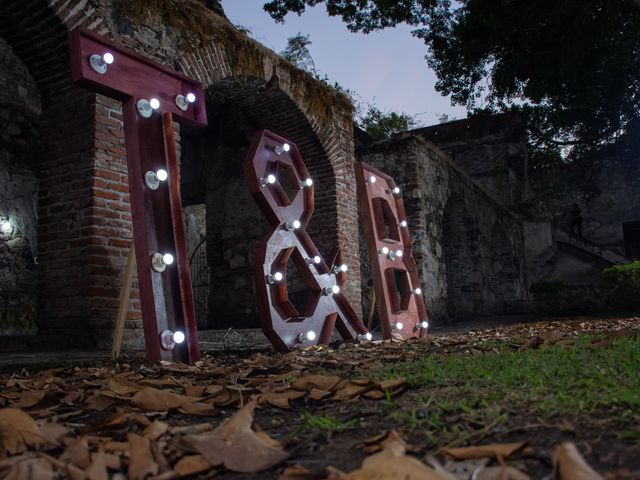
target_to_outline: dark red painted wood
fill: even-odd
[[[308,172],[296,145],[271,132],[264,130],[255,134],[245,161],[245,174],[251,193],[270,224],[271,229],[258,244],[255,251],[255,273],[257,298],[261,315],[261,326],[265,334],[280,352],[299,346],[328,343],[335,327],[343,338],[352,340],[368,331],[343,294],[347,274],[341,273],[336,276],[331,273],[333,267],[343,262],[339,251],[334,252],[328,262],[322,261],[316,265],[308,265],[305,260],[320,254],[306,231],[306,227],[313,213],[314,203],[313,187],[300,189],[291,201],[282,201],[283,190],[279,182],[264,188],[260,183],[260,178],[275,172],[278,163],[287,165],[293,170],[297,183],[308,178]],[[311,294],[311,299],[305,312],[298,312],[289,301],[286,284],[286,264],[291,254],[303,260],[296,264]],[[267,282],[267,276],[277,271],[285,275],[281,282],[271,285]],[[300,343],[297,339],[299,334],[304,334],[312,330],[316,335],[316,340]],[[283,225],[294,220],[299,220],[302,225],[298,231],[287,231]],[[277,155],[273,148],[286,143],[291,146],[290,152]],[[322,295],[322,291],[335,285],[342,287],[339,294]]]
[[[207,122],[204,91],[200,83],[175,71],[148,59],[131,50],[116,44],[104,38],[81,29],[75,29],[70,34],[71,58],[71,72],[73,81],[89,89],[119,100],[124,101],[131,97],[142,99],[158,98],[162,104],[158,113],[172,112],[179,122],[192,126],[205,126]],[[109,66],[106,74],[99,74],[93,71],[89,63],[89,57],[93,54],[103,55],[108,52],[112,53],[116,60]],[[187,95],[190,91],[196,95],[196,102],[185,112],[179,109],[174,102],[177,94]]]
[[[356,176],[359,204],[364,225],[374,287],[376,295],[376,304],[381,331],[384,338],[391,338],[393,332],[400,334],[404,338],[427,336],[427,329],[420,328],[420,323],[428,320],[423,293],[419,295],[411,293],[404,301],[397,301],[396,271],[401,284],[411,290],[421,287],[416,265],[412,255],[412,244],[408,226],[403,228],[399,228],[399,222],[406,219],[404,204],[401,196],[390,193],[396,185],[392,177],[373,167],[364,163],[356,163]],[[383,208],[385,202],[389,207],[389,212],[394,218],[390,229],[385,236]],[[393,251],[403,250],[403,257],[393,259],[378,252],[384,246]],[[372,184],[366,181],[373,175],[377,181]],[[394,327],[399,321],[403,327],[400,331]]]
[[[174,117],[181,123],[196,126],[206,126],[206,114],[203,91],[200,83],[142,57],[134,52],[85,31],[75,30],[70,34],[72,75],[74,80],[84,86],[123,101],[124,121],[133,227],[147,358],[152,363],[162,360],[180,361],[190,363],[197,361],[200,357],[190,279],[179,184],[179,173],[172,122]],[[96,74],[89,65],[89,56],[93,53],[103,55],[107,50],[115,56],[115,61],[104,75]],[[160,332],[166,329],[185,333],[185,342],[170,350],[161,349]],[[140,98],[159,98],[162,106],[147,120],[138,114],[136,104]],[[151,255],[156,252],[173,254],[175,262],[160,274],[151,269]],[[156,190],[149,189],[144,180],[146,171],[156,171],[161,168],[168,172],[169,178]],[[184,112],[175,105],[175,95],[193,92],[198,100]]]

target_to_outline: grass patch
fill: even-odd
[[[334,417],[326,415],[314,415],[305,411],[301,418],[301,424],[293,435],[295,436],[304,431],[323,435],[328,441],[333,434],[347,430],[356,426],[358,420],[354,419],[344,422]]]
[[[591,414],[603,408],[616,408],[616,415],[630,415],[640,413],[640,337],[616,341],[609,349],[590,347],[591,337],[583,336],[577,339],[575,347],[566,349],[553,347],[543,350],[490,353],[469,356],[440,358],[428,357],[416,362],[398,363],[374,372],[375,376],[385,378],[406,377],[412,388],[423,389],[438,402],[459,402],[463,400],[471,405],[477,405],[481,403],[526,407],[528,412],[544,414]]]

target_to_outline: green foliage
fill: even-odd
[[[373,105],[369,105],[365,115],[358,122],[363,129],[375,140],[379,140],[391,137],[393,135],[410,129],[415,127],[417,123],[415,118],[403,112],[384,112]]]
[[[419,361],[396,364],[373,373],[382,378],[406,377],[412,388],[425,388],[437,403],[463,399],[473,405],[483,402],[490,404],[508,404],[511,410],[522,407],[535,414],[571,413],[576,414],[592,413],[600,408],[615,409],[621,415],[636,414],[640,413],[640,376],[636,374],[640,364],[640,337],[616,341],[610,348],[591,348],[592,337],[579,337],[574,348],[566,349],[554,346],[544,350],[529,350],[443,358],[427,357]]]
[[[424,40],[427,48],[427,61],[438,77],[436,89],[470,111],[483,110],[489,112],[520,110],[526,113],[535,146],[548,148],[552,146],[571,147],[573,157],[581,157],[619,140],[640,116],[640,9],[637,2],[602,0],[491,0],[482,1],[420,0],[385,1],[364,0],[269,0],[263,7],[277,20],[282,21],[288,12],[302,14],[307,6],[324,4],[329,15],[342,17],[349,30],[365,32],[391,27],[403,22],[415,27],[413,34]]]
[[[340,421],[340,420],[330,416],[318,415],[314,415],[305,411],[301,417],[302,423],[300,430],[309,431],[323,434],[328,441],[333,434],[349,429],[355,426],[357,420],[352,420],[345,422]]]
[[[609,302],[614,309],[621,310],[636,311],[640,309],[640,259],[631,263],[623,265],[616,265],[608,268],[603,271],[603,277],[610,289]]]

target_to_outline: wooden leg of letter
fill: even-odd
[[[124,274],[122,287],[120,295],[118,315],[115,326],[113,339],[112,354],[113,359],[116,360],[119,356],[126,317],[129,307],[129,302],[131,290],[132,279],[135,268],[135,246],[132,240],[127,265]]]

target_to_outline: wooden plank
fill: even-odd
[[[118,314],[115,326],[112,349],[112,357],[115,361],[119,357],[126,318],[129,308],[129,304],[133,274],[135,266],[135,244],[132,240],[128,258],[127,265],[123,277],[122,286],[120,294]]]

